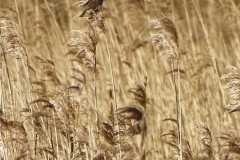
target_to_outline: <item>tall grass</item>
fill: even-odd
[[[83,1],[63,0],[26,0],[22,1],[2,0],[0,4],[0,109],[0,151],[2,159],[82,159],[91,160],[134,159],[138,160],[149,159],[177,159],[181,160],[190,159],[207,159],[236,160],[240,158],[239,139],[239,48],[239,2],[235,0],[224,1],[220,0],[153,0],[149,1],[137,0],[133,1],[127,0],[115,1],[105,0],[100,11],[96,13],[92,10],[87,11],[84,17],[79,17],[83,10]]]

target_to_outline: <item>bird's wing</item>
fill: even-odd
[[[99,5],[98,3],[98,7],[97,5],[94,10],[97,11],[99,11],[100,10],[103,3],[103,0],[100,0]]]
[[[84,5],[84,7],[89,4],[89,2],[92,0],[88,0]]]

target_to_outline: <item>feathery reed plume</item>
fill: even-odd
[[[146,42],[156,43],[160,44],[160,46],[162,53],[160,53],[160,54],[169,58],[177,58],[178,54],[178,38],[176,30],[173,22],[165,16],[163,14],[163,18],[161,19],[156,19],[149,22],[152,23],[154,25],[153,28],[156,32],[155,34],[146,39]]]
[[[89,109],[89,120],[88,124],[89,128],[90,148],[98,150],[96,147],[100,144],[99,140],[100,124],[99,119],[97,87],[96,85],[97,81],[97,61],[96,57],[97,53],[97,47],[98,41],[100,34],[105,32],[104,22],[104,18],[100,12],[96,12],[88,16],[91,16],[87,19],[76,16],[74,19],[79,20],[85,24],[87,31],[81,30],[73,30],[72,33],[74,33],[75,37],[83,35],[83,38],[71,38],[67,44],[70,48],[70,51],[68,55],[73,56],[73,62],[74,68],[71,69],[75,72],[75,76],[70,77],[74,79],[80,84],[76,85],[81,88],[83,94],[88,94],[87,91],[87,86],[92,84],[87,83],[89,78],[92,78],[85,74],[85,69],[90,69],[90,72],[94,74],[94,87],[95,105],[94,109],[96,117],[95,123],[92,123],[92,117],[90,116],[91,112],[91,106]],[[86,157],[90,156],[90,159],[96,158],[95,155],[101,155],[99,152],[95,153],[89,150],[90,154],[86,153]],[[86,8],[81,17],[91,8]],[[85,96],[85,99],[88,100],[88,96],[82,95]]]
[[[28,154],[27,148],[23,148],[21,149],[20,150],[20,155],[15,158],[15,160],[19,160],[24,159],[28,156],[29,152]]]
[[[138,159],[144,159],[146,158],[145,151],[145,139],[147,135],[146,113],[147,105],[147,99],[146,90],[147,84],[145,84],[145,86],[138,85],[136,88],[132,88],[128,90],[134,97],[133,99],[134,101],[134,105],[132,105],[126,106],[117,110],[118,118],[119,123],[120,127],[122,142],[128,142],[124,144],[129,144],[129,147],[131,147],[131,150],[125,150],[122,148],[123,153],[123,157],[129,158],[131,159],[133,155]],[[128,139],[130,138],[131,140]]]
[[[117,124],[116,123],[116,114],[114,113],[114,109],[112,104],[111,106],[111,109],[107,120],[105,121],[107,122],[102,122],[102,124],[100,134],[100,138],[102,137],[101,141],[100,142],[99,149],[101,149],[103,153],[100,153],[102,154],[96,156],[95,158],[100,157],[105,157],[110,159],[117,158],[117,155],[119,151],[118,149],[118,145],[119,143],[117,139],[118,137],[118,131],[115,130]]]
[[[239,112],[240,110],[240,98],[239,94],[240,86],[240,81],[239,70],[236,68],[232,66],[228,66],[227,68],[229,72],[229,73],[222,76],[221,79],[227,81],[227,83],[224,87],[224,89],[228,90],[229,98],[229,103],[225,108],[225,109],[228,113]],[[240,134],[238,130],[231,127],[229,133],[226,133],[219,137],[217,137],[223,141],[222,145],[221,143],[222,148],[221,151],[219,153],[220,157],[227,160],[235,160],[240,159],[240,149],[239,145],[240,141]]]
[[[137,88],[132,88],[127,91],[131,93],[134,95],[134,100],[139,103],[139,105],[143,107],[145,110],[146,108],[147,100],[145,88],[146,86],[145,87],[138,85]]]
[[[178,133],[178,139],[179,153],[180,160],[182,160],[183,156],[182,145],[182,111],[180,103],[180,71],[179,64],[178,43],[178,37],[176,29],[172,20],[163,15],[162,14],[163,18],[161,19],[152,20],[153,28],[156,32],[155,34],[146,39],[146,42],[156,43],[159,44],[159,45],[161,52],[160,54],[164,57],[166,57],[170,59],[170,63],[172,76],[172,82],[174,89],[175,92],[176,110]],[[177,72],[173,72],[176,71],[177,69]]]
[[[179,141],[179,131],[175,129],[176,130],[169,130],[169,132],[164,133],[161,135],[162,139],[163,142],[169,146],[171,150],[170,149],[171,154],[177,156],[174,158],[179,158],[180,154]],[[187,139],[185,138],[184,138],[180,141],[182,141],[182,158],[185,160],[191,160],[193,158],[192,155],[191,148],[189,143]],[[177,125],[178,125],[178,121],[176,119],[170,118],[166,118],[161,121],[166,123],[167,121],[175,123]]]
[[[0,19],[0,46],[2,51],[1,56],[1,62],[2,66],[5,66],[5,68],[7,76],[7,80],[9,88],[9,92],[11,100],[11,103],[13,103],[13,93],[12,84],[10,78],[10,74],[9,69],[10,65],[7,57],[9,56],[12,58],[19,59],[25,56],[26,53],[25,48],[23,45],[22,34],[19,28],[20,28],[18,24],[11,19],[10,17],[6,16],[1,16]],[[2,15],[7,15],[7,12],[5,12],[1,10],[0,13]],[[5,80],[5,77],[1,77],[4,78]]]
[[[199,123],[201,124],[196,124],[196,126],[195,127],[198,133],[199,138],[200,142],[201,143],[203,148],[201,152],[200,153],[197,157],[200,158],[205,159],[203,158],[208,159],[212,159],[213,157],[213,151],[211,143],[212,145],[212,137],[211,132],[207,126],[203,123]]]
[[[113,104],[111,107],[110,114],[107,121],[102,123],[101,132],[101,137],[103,137],[101,143],[106,142],[105,144],[101,144],[100,147],[104,152],[96,157],[104,156],[107,157],[116,158],[120,148],[121,149],[122,159],[145,159],[145,153],[144,144],[146,136],[147,131],[146,130],[146,114],[144,110],[147,104],[143,103],[146,99],[145,88],[139,85],[138,88],[133,88],[128,91],[134,95],[134,100],[137,105],[133,105],[124,107],[118,109],[115,114]],[[145,107],[136,106],[141,104]],[[119,143],[122,146],[119,148]],[[119,138],[120,135],[120,140]]]
[[[238,69],[234,67],[230,66],[227,67],[227,68],[229,71],[229,73],[222,76],[221,78],[222,80],[226,80],[229,82],[223,87],[228,90],[229,90],[229,97],[230,101],[228,105],[225,108],[226,111],[230,113],[231,113],[235,112],[240,111],[240,91],[239,93],[240,87],[240,75]]]
[[[0,127],[2,131],[0,136],[3,141],[2,148],[7,151],[1,158],[8,159],[20,158],[26,157],[31,154],[24,149],[31,147],[29,146],[33,143],[29,141],[28,137],[32,131],[29,132],[23,120],[26,117],[22,117],[20,104],[22,103],[26,108],[25,109],[29,110],[28,101],[28,94],[26,90],[25,85],[29,85],[28,61],[27,52],[25,46],[22,28],[17,7],[15,10],[12,6],[8,5],[1,9],[0,10],[0,61],[1,71],[0,75],[1,83],[1,92],[5,94],[1,96],[1,110],[3,111],[0,117],[1,125]],[[14,67],[13,62],[16,62],[17,67],[14,71],[14,75],[11,73]],[[19,82],[22,80],[26,81],[24,85]],[[19,94],[23,97],[17,98]],[[25,70],[26,72],[22,72],[21,69]],[[18,82],[14,84],[13,80]],[[15,1],[14,5],[15,4],[17,6]]]
[[[19,26],[18,24],[13,22],[9,17],[5,16],[1,16],[0,19],[1,43],[1,47],[5,53],[9,54],[11,58],[19,59],[20,58],[25,54],[25,48],[23,45],[22,38],[21,40],[22,35],[20,29],[19,31]]]
[[[225,160],[236,160],[240,159],[240,144],[239,146],[240,140],[240,132],[238,130],[234,129],[230,129],[229,133],[226,133],[219,137],[216,138],[218,138],[222,141],[224,141],[221,144],[222,147],[219,153],[218,152],[219,157]]]

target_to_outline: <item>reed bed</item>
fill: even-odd
[[[191,160],[240,160],[240,125],[239,121],[240,85],[239,23],[240,3],[236,0],[148,0],[126,0],[116,1],[105,0],[99,12],[89,9],[84,16],[80,17],[86,1],[62,0],[1,0],[0,7],[0,129],[0,151],[1,159],[19,159],[98,160]]]

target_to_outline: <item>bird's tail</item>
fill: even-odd
[[[87,11],[87,9],[85,9],[80,16],[81,17],[83,17]]]

